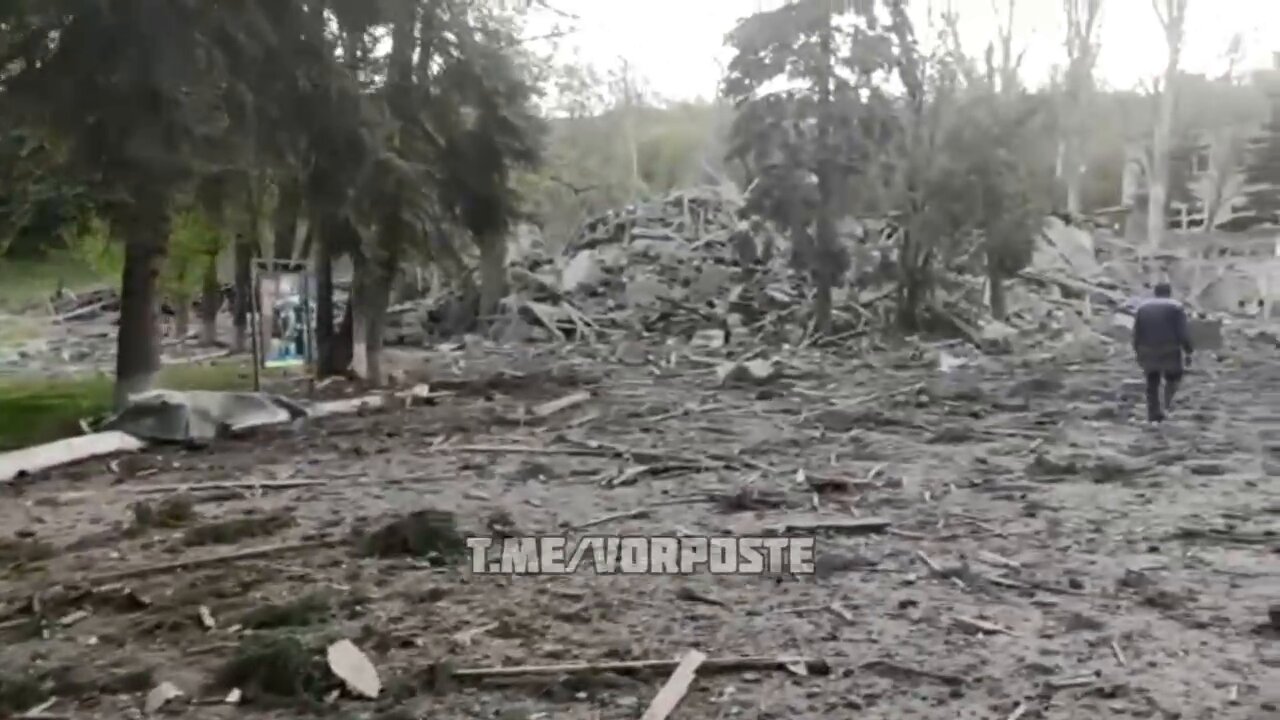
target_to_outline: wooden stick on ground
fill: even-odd
[[[531,414],[539,418],[545,418],[557,413],[588,401],[592,398],[592,394],[586,391],[579,391],[564,397],[537,405],[531,409]]]
[[[891,527],[892,521],[885,518],[869,517],[853,519],[832,519],[828,520],[820,519],[798,519],[784,522],[781,526],[782,532],[802,532],[833,531],[857,534],[862,533],[876,533],[885,531]]]
[[[84,580],[91,585],[100,585],[143,576],[181,570],[196,569],[216,565],[310,549],[317,549],[336,546],[344,541],[333,539],[270,545],[219,555],[181,560],[165,563],[145,566],[90,576]]]
[[[128,488],[132,493],[141,494],[170,493],[201,491],[205,490],[262,489],[289,489],[329,484],[329,480],[312,479],[306,480],[217,482],[182,484],[145,485]]]
[[[682,498],[675,498],[650,504],[642,507],[620,512],[612,513],[595,518],[576,525],[571,529],[578,530],[586,529],[618,520],[642,518],[649,516],[655,509],[672,506],[705,503],[715,503],[717,499],[707,495]]]
[[[673,660],[642,660],[638,661],[588,662],[550,665],[468,668],[454,670],[448,675],[457,679],[482,679],[530,676],[567,675],[609,672],[620,674],[661,671],[672,672],[678,667],[681,661]],[[824,675],[830,672],[829,664],[823,659],[789,656],[745,656],[741,657],[713,658],[704,660],[698,668],[708,672],[749,671],[756,670],[787,670],[789,666],[802,665],[812,675]]]
[[[651,702],[640,720],[666,720],[671,713],[687,693],[698,668],[707,658],[705,654],[697,650],[690,650],[682,658],[670,677]]]

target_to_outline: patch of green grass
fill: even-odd
[[[43,701],[48,695],[42,684],[36,679],[27,675],[6,675],[0,675],[0,714],[8,716],[24,712]]]
[[[251,636],[243,639],[234,656],[218,672],[213,683],[214,687],[224,691],[233,688],[241,689],[250,701],[266,696],[318,699],[337,683],[320,656],[321,650],[292,635],[276,636]]]
[[[37,339],[46,331],[47,320],[27,316],[0,314],[0,346],[13,345],[24,343],[28,341]]]
[[[264,514],[251,514],[246,516],[216,521],[190,528],[183,536],[183,543],[190,547],[207,545],[232,544],[248,538],[263,537],[273,535],[296,524],[292,514],[282,511]]]
[[[467,548],[465,540],[458,529],[455,516],[451,512],[429,509],[414,512],[388,523],[375,531],[358,539],[358,545],[362,554],[368,557],[385,558],[403,556],[442,560],[446,562],[453,562],[464,556]]]
[[[41,304],[48,300],[56,290],[60,279],[65,287],[75,292],[118,282],[118,278],[105,278],[87,265],[69,258],[33,259],[14,259],[0,257],[0,309],[19,311]]]
[[[0,380],[0,451],[15,449],[80,434],[80,419],[102,417],[112,410],[114,379],[105,374],[70,378]],[[250,391],[252,387],[252,368],[247,361],[168,366],[162,370],[157,387],[178,390],[229,390]],[[284,376],[288,369],[267,369],[262,371],[264,378]]]
[[[246,628],[260,630],[310,626],[323,621],[331,613],[331,601],[328,596],[320,593],[312,593],[290,601],[263,605],[249,611],[242,616],[238,623]]]

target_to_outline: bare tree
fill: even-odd
[[[645,189],[639,171],[638,144],[636,126],[637,116],[644,103],[644,95],[630,61],[620,57],[618,67],[610,84],[615,98],[615,109],[622,117],[623,131],[622,135],[630,165],[630,181],[629,185],[630,201],[635,202]]]
[[[1062,112],[1063,124],[1059,139],[1058,181],[1065,187],[1068,212],[1074,215],[1081,212],[1081,184],[1086,168],[1085,163],[1084,140],[1094,86],[1094,69],[1100,49],[1097,35],[1099,31],[1102,0],[1063,0],[1067,34],[1065,44],[1068,60],[1062,98]]]
[[[1013,45],[1014,28],[1017,0],[1007,0],[1006,10],[1002,11],[1000,7],[1000,0],[992,0],[992,8],[997,20],[997,39],[999,46],[999,61],[996,63],[994,45],[988,45],[986,63],[990,82],[1002,94],[1008,95],[1018,88],[1018,74],[1026,52],[1025,48],[1015,55]],[[951,14],[951,30],[955,30],[956,14]]]
[[[1184,38],[1188,0],[1152,0],[1152,4],[1164,32],[1168,53],[1153,140],[1152,159],[1152,171],[1148,177],[1148,216],[1147,220],[1148,244],[1153,250],[1160,247],[1167,224],[1168,185],[1170,173],[1170,150],[1175,106],[1177,79]]]

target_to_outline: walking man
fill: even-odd
[[[1158,283],[1154,289],[1154,297],[1141,304],[1136,311],[1133,329],[1133,346],[1137,361],[1145,374],[1146,386],[1147,418],[1149,422],[1162,422],[1170,409],[1184,372],[1184,368],[1190,365],[1193,349],[1190,339],[1187,315],[1181,304],[1171,298],[1171,286],[1167,283]]]

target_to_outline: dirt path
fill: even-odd
[[[438,686],[431,668],[675,658],[691,647],[710,655],[808,655],[831,663],[828,677],[762,670],[699,676],[673,718],[1280,718],[1280,631],[1268,625],[1268,609],[1280,596],[1280,387],[1280,368],[1262,360],[1207,361],[1189,380],[1176,420],[1158,431],[1130,421],[1138,409],[1118,397],[1130,374],[1124,362],[1057,369],[1049,359],[985,361],[943,376],[934,357],[905,351],[857,360],[797,358],[785,379],[752,389],[717,389],[713,364],[697,358],[630,366],[576,354],[436,358],[433,388],[454,393],[429,406],[328,421],[296,434],[259,435],[203,452],[167,451],[114,464],[91,463],[12,489],[0,517],[13,542],[0,579],[0,668],[11,677],[30,670],[60,695],[48,712],[79,718],[119,718],[138,711],[149,688],[168,680],[199,700],[224,696],[203,688],[235,652],[247,624],[263,625],[261,605],[318,594],[326,598],[313,622],[293,632],[312,643],[349,637],[373,659],[387,687],[380,702],[336,701],[357,717],[526,718],[637,718],[665,678],[609,674],[484,685],[460,681]],[[548,534],[648,506],[648,514],[603,521],[586,532],[606,534],[745,534],[794,518],[887,517],[893,528],[871,536],[819,535],[819,577],[480,576],[415,560],[362,558],[351,551],[349,536],[428,506],[453,511],[467,531]],[[247,494],[221,489],[196,490],[195,520],[133,532],[131,503],[161,499],[157,486],[251,481],[318,481]],[[115,580],[95,576],[258,546],[334,539],[335,546]],[[200,718],[295,717],[295,708],[255,704],[170,706],[171,713]],[[597,397],[544,421],[521,417],[521,408],[586,388]],[[709,459],[728,467],[653,475],[627,472],[677,456]],[[191,530],[253,512],[291,519],[247,524],[228,536]],[[658,455],[631,459],[559,453],[590,442]],[[52,557],[13,564],[37,540],[57,548]],[[32,622],[30,598],[42,590],[43,630]],[[542,448],[542,452],[504,452],[492,446]]]

